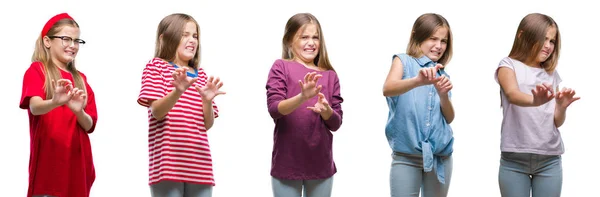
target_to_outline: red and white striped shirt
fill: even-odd
[[[158,120],[153,117],[149,106],[149,101],[160,99],[175,89],[171,82],[173,81],[172,74],[176,67],[159,58],[154,58],[147,63],[142,76],[142,85],[138,100],[139,104],[148,108],[149,132],[149,181],[150,185],[166,180],[199,184],[206,184],[215,185],[213,176],[212,163],[207,133],[204,122],[202,99],[200,95],[193,87],[198,84],[202,88],[208,79],[202,68],[198,68],[198,80],[183,93],[175,105],[162,120]],[[214,117],[218,118],[218,109],[213,100]]]

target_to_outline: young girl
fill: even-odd
[[[389,107],[389,116],[386,127],[386,136],[393,152],[390,179],[391,196],[411,196],[418,197],[421,189],[423,197],[446,196],[448,192],[452,171],[453,133],[449,124],[454,120],[454,110],[450,99],[451,95],[452,84],[447,73],[443,69],[445,65],[449,63],[452,55],[452,35],[450,27],[446,19],[438,14],[429,13],[419,16],[414,24],[407,49],[407,53],[394,55],[392,65],[385,82],[383,92]]]
[[[148,62],[143,72],[141,90],[137,102],[141,105],[148,108],[149,132],[149,183],[153,197],[181,197],[186,196],[203,197],[212,196],[212,188],[215,184],[213,177],[212,162],[207,133],[218,116],[218,109],[213,100],[217,95],[226,94],[218,89],[223,85],[219,78],[207,77],[203,69],[199,67],[200,56],[199,25],[191,16],[185,14],[177,13],[167,16],[159,23],[157,33],[155,57]]]
[[[519,25],[510,54],[500,61],[495,77],[501,88],[501,97],[503,112],[503,119],[501,133],[501,157],[499,173],[499,185],[502,196],[530,196],[530,191],[532,196],[556,197],[560,196],[562,184],[562,168],[560,155],[564,153],[564,149],[560,133],[558,129],[565,121],[567,106],[580,98],[575,96],[575,91],[569,88],[558,89],[562,80],[555,69],[559,58],[560,40],[560,35],[557,23],[550,17],[542,14],[534,13],[524,17]]]
[[[88,135],[95,130],[97,116],[94,93],[88,83],[85,75],[76,69],[74,60],[81,45],[86,44],[80,37],[79,25],[66,12],[54,16],[44,26],[37,40],[32,59],[32,63],[24,75],[22,93],[19,107],[28,111],[30,127],[30,136],[29,186],[27,196],[80,197],[89,196],[90,190],[95,178],[95,173],[90,142]]]
[[[268,110],[275,123],[271,174],[274,197],[301,197],[303,192],[305,196],[331,196],[333,176],[336,172],[336,168],[332,154],[332,131],[338,130],[342,123],[342,113],[341,104],[343,100],[340,94],[340,86],[338,77],[328,59],[323,33],[319,21],[310,13],[301,13],[293,16],[287,22],[283,39],[283,48],[282,59],[276,60],[270,71],[266,85]]]

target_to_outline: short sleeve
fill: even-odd
[[[560,84],[562,83],[562,79],[559,74],[557,70],[554,71],[554,76],[555,92],[558,92],[560,89]]]
[[[496,82],[499,83],[498,76],[498,72],[501,67],[505,67],[510,69],[514,71],[515,70],[514,67],[513,61],[509,57],[505,57],[499,62],[498,66],[495,71],[494,77]]]
[[[199,84],[203,86],[207,84],[205,83],[209,80],[208,79],[206,72],[201,68],[197,69],[198,75],[199,80],[196,81],[196,84]],[[212,103],[213,111],[214,118],[218,118],[219,116],[219,110],[218,106],[217,106],[215,101],[213,99]]]
[[[162,72],[163,69],[157,61],[161,61],[155,58],[146,64],[146,66],[143,71],[142,76],[141,84],[141,88],[137,102],[141,105],[145,107],[149,107],[150,101],[157,100],[162,98],[167,95],[167,90],[166,81],[164,76]]]
[[[90,133],[94,132],[97,122],[98,117],[95,99],[95,94],[93,90],[87,81],[87,77],[82,73],[80,74],[83,76],[84,82],[86,86],[87,96],[87,102],[84,111],[91,117],[92,121],[92,125],[90,129],[86,132]]]
[[[43,70],[43,64],[40,62],[33,62],[30,66],[26,71],[23,78],[22,90],[22,94],[19,107],[22,109],[29,109],[30,98],[37,96],[41,97],[41,98],[45,99],[45,93],[44,89],[45,77]]]

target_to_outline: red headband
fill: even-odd
[[[55,23],[63,19],[69,19],[73,20],[73,18],[66,13],[63,13],[56,15],[47,21],[47,23],[45,24],[41,33],[41,36],[44,37]]]

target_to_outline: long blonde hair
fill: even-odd
[[[297,36],[299,32],[305,25],[310,24],[314,24],[317,26],[319,37],[319,51],[318,55],[314,58],[314,63],[317,67],[322,68],[326,70],[330,70],[335,71],[331,64],[329,60],[328,55],[326,48],[325,41],[322,29],[320,24],[316,17],[309,13],[298,13],[290,18],[287,23],[285,27],[284,35],[282,41],[282,59],[287,59],[289,60],[294,59],[294,55],[291,49],[293,43]]]
[[[41,62],[43,65],[43,69],[45,77],[44,88],[46,95],[46,99],[49,99],[53,97],[55,88],[51,84],[52,81],[57,81],[62,78],[59,69],[52,60],[49,48],[45,47],[44,42],[44,38],[41,34],[37,39],[34,52],[32,56],[32,62]],[[87,90],[83,79],[81,75],[75,66],[75,62],[74,60],[66,64],[67,71],[70,72],[73,78],[74,87],[78,88],[82,90],[87,94]],[[65,26],[70,26],[74,27],[79,28],[79,26],[74,20],[70,19],[62,19],[55,23],[50,29],[46,35],[52,36],[61,30]]]

